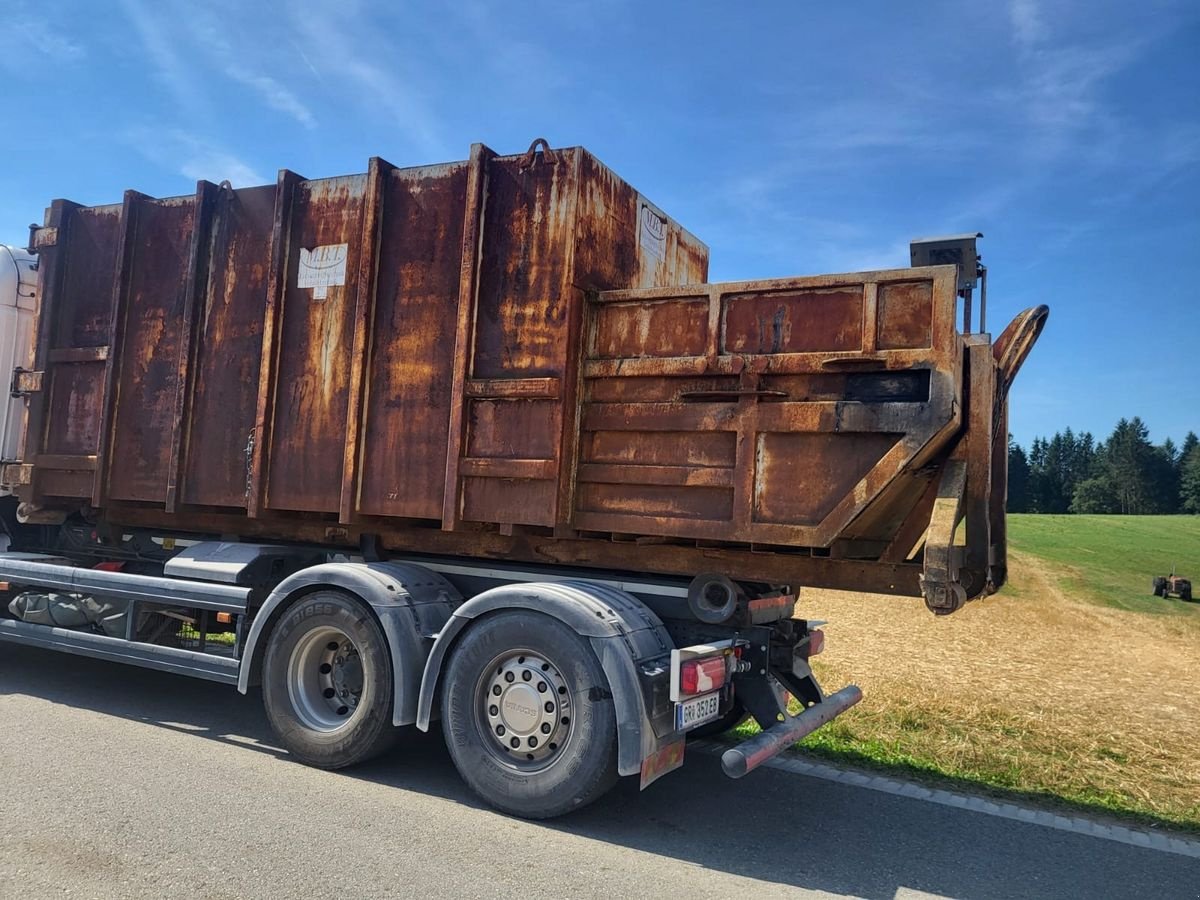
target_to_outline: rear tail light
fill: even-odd
[[[726,662],[723,656],[687,661],[680,666],[680,693],[689,695],[705,693],[719,689],[724,685],[726,678]]]
[[[824,650],[825,644],[825,633],[820,629],[814,629],[810,632],[809,641],[809,657],[820,654]]]

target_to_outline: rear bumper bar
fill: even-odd
[[[855,685],[850,685],[825,698],[822,702],[765,730],[723,753],[721,761],[725,774],[733,778],[740,778],[858,703],[862,698],[862,691]]]

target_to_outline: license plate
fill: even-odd
[[[718,717],[720,706],[720,692],[718,691],[675,704],[675,719],[676,731],[685,731],[710,721]]]

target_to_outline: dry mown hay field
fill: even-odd
[[[951,616],[936,619],[917,601],[837,592],[803,591],[802,614],[827,620],[828,649],[818,660],[818,673],[828,691],[856,681],[864,690],[864,702],[802,744],[809,751],[979,781],[995,787],[1042,794],[1200,829],[1200,605],[1150,597],[1150,579],[1177,556],[1180,572],[1200,582],[1200,520],[1194,517],[1011,517],[1010,587]]]

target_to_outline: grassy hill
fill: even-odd
[[[1133,611],[1157,614],[1189,614],[1190,610],[1180,604],[1165,602],[1151,594],[1152,577],[1170,574],[1171,568],[1200,586],[1200,516],[1126,516],[1014,515],[1008,517],[1010,546],[1015,552],[1032,555],[1058,569],[1059,584],[1082,599]],[[1012,587],[1017,593],[1023,589],[1018,577]]]
[[[829,620],[827,650],[814,664],[828,691],[854,681],[864,689],[864,702],[799,745],[801,752],[956,784],[968,782],[991,790],[1200,830],[1200,606],[1151,596],[1151,578],[1177,564],[1179,573],[1200,581],[1200,519],[1184,517],[1010,516],[1010,583],[997,595],[976,601],[950,617],[932,617],[919,600],[827,591],[802,591],[800,610],[804,616]]]

